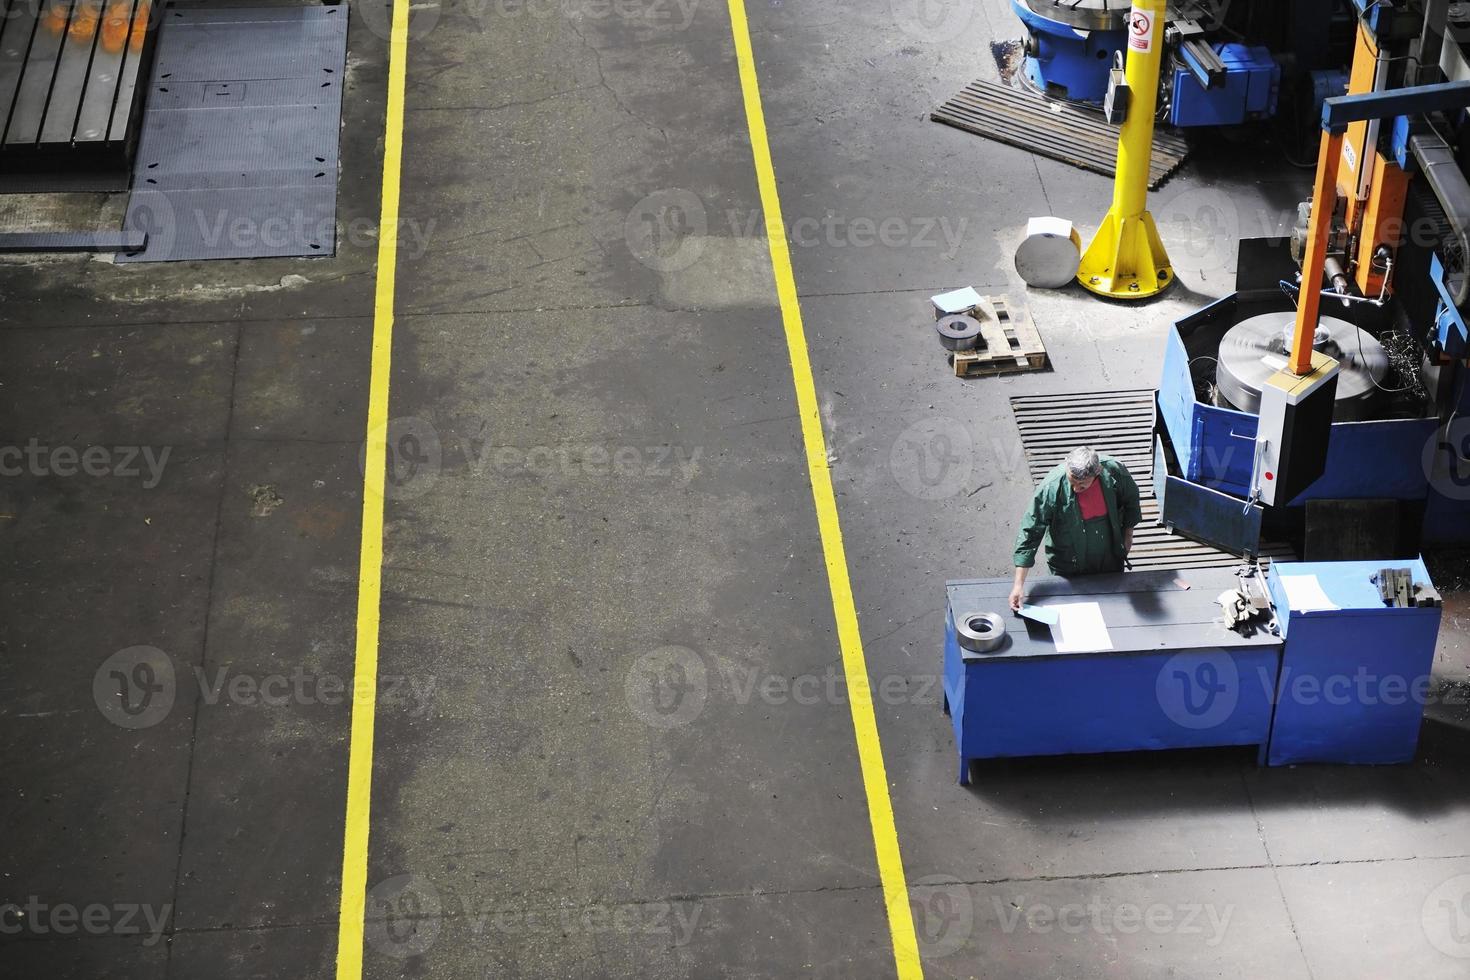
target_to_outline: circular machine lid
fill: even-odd
[[[1019,0],[1026,8],[1039,17],[1072,27],[1087,30],[1118,31],[1125,27],[1131,4],[1126,0],[1037,0]]]
[[[1239,410],[1254,413],[1259,411],[1261,389],[1269,378],[1286,366],[1288,337],[1296,318],[1292,312],[1262,314],[1248,319],[1229,330],[1222,340],[1218,357],[1217,386],[1230,404]],[[1341,319],[1322,316],[1314,348],[1341,362],[1334,419],[1340,422],[1365,418],[1379,391],[1375,382],[1381,385],[1389,369],[1389,358],[1382,345],[1368,333]]]

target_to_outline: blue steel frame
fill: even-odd
[[[1467,325],[1450,292],[1442,259],[1437,251],[1431,255],[1431,279],[1440,299],[1436,314],[1437,339],[1440,346],[1450,357],[1457,359],[1467,356]]]
[[[1470,105],[1470,81],[1456,81],[1331,98],[1323,104],[1322,127],[1327,133],[1343,134],[1352,123],[1405,115],[1419,115],[1465,108]]]

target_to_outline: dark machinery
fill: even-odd
[[[1309,507],[1352,502],[1403,530],[1393,549],[1409,555],[1422,544],[1470,542],[1470,354],[1466,326],[1470,308],[1470,182],[1466,176],[1467,107],[1470,103],[1470,7],[1441,0],[1355,0],[1359,23],[1350,95],[1325,103],[1317,191],[1292,239],[1242,242],[1236,293],[1178,322],[1170,332],[1159,396],[1161,436],[1156,456],[1155,486],[1164,487],[1163,523],[1243,554],[1256,554],[1263,523],[1279,534],[1301,536]]]
[[[53,183],[57,174],[88,176],[95,186],[126,188],[140,126],[147,76],[153,53],[160,4],[149,0],[0,0],[0,173],[40,176]]]
[[[1275,141],[1290,160],[1298,157],[1301,138],[1325,100],[1348,89],[1346,66],[1353,55],[1353,21],[1351,0],[1150,0],[1147,4],[1121,0],[1011,0],[1011,6],[1026,34],[1001,62],[1002,80],[976,79],[934,111],[934,121],[1108,176],[1115,174],[1118,128],[1145,105],[1159,126],[1153,137],[1149,185],[1156,190],[1190,155],[1189,133],[1204,130],[1228,133],[1248,126],[1250,139]],[[1146,53],[1160,65],[1145,94],[1126,75],[1131,53]]]
[[[1176,127],[1227,126],[1273,118],[1282,110],[1283,81],[1291,81],[1291,94],[1301,91],[1309,109],[1346,88],[1347,76],[1340,69],[1348,50],[1341,42],[1350,24],[1347,0],[1175,0],[1169,4],[1165,31],[1166,57],[1159,96],[1160,121]],[[1050,98],[1102,108],[1107,100],[1115,54],[1126,49],[1133,10],[1125,0],[1011,0],[1012,8],[1025,27],[1025,79]]]

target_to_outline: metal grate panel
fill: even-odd
[[[1119,133],[1099,113],[1086,111],[1065,103],[1049,100],[1036,92],[978,79],[931,114],[932,120],[1110,177],[1115,175]],[[1150,164],[1152,189],[1158,189],[1184,162],[1191,148],[1181,134],[1161,128],[1156,130]]]
[[[170,9],[163,26],[134,173],[134,189],[124,227],[149,234],[143,252],[118,255],[118,262],[330,255],[334,253],[341,102],[347,39],[347,9],[344,5],[213,9]]]

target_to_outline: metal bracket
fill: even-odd
[[[1122,52],[1115,52],[1113,66],[1110,70],[1109,83],[1104,104],[1104,116],[1110,125],[1121,126],[1127,119],[1131,101],[1132,91],[1127,82]]]
[[[1437,251],[1431,254],[1430,278],[1440,298],[1436,314],[1437,343],[1444,352],[1454,358],[1461,357],[1470,345],[1470,334],[1464,316],[1456,305],[1443,261]]]

